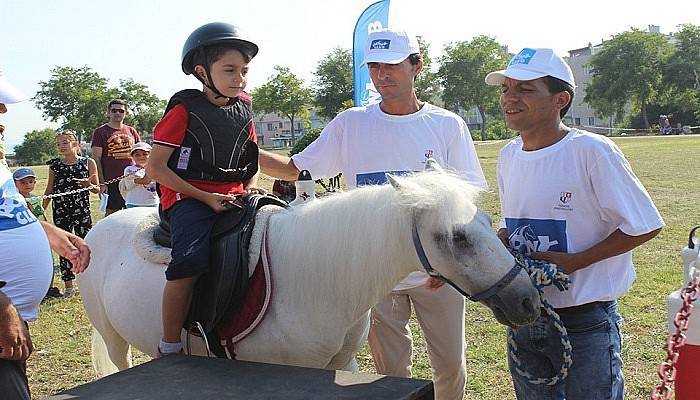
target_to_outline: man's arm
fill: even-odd
[[[0,358],[8,360],[23,361],[29,357],[33,350],[30,334],[26,326],[20,317],[18,312],[7,296],[0,290]]]
[[[91,147],[92,157],[96,163],[99,183],[104,183],[103,169],[101,160],[103,151],[102,147],[95,146]],[[106,184],[100,187],[100,193],[106,192],[107,188]]]
[[[73,264],[72,271],[76,274],[84,271],[88,267],[90,259],[90,251],[85,241],[76,235],[65,231],[45,221],[40,222],[47,236],[51,249],[63,257],[69,260]]]
[[[261,172],[272,177],[289,181],[297,181],[300,170],[295,165],[291,158],[280,155],[260,149],[259,154],[259,163]]]
[[[590,265],[608,258],[616,256],[630,251],[656,236],[661,231],[661,227],[648,233],[637,236],[630,236],[618,229],[603,240],[590,248],[581,252],[576,253],[546,252],[539,252],[531,253],[530,256],[535,259],[544,260],[555,264],[564,270],[568,274],[580,269],[586,268]]]

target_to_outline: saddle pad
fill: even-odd
[[[154,232],[158,227],[160,220],[157,210],[154,207],[153,213],[149,213],[140,220],[135,227],[132,239],[132,243],[135,251],[145,260],[152,263],[167,265],[171,259],[171,249],[157,244],[154,240]]]
[[[270,304],[272,293],[272,279],[269,259],[267,237],[267,231],[270,215],[285,209],[275,206],[266,206],[259,210],[252,236],[249,249],[250,259],[249,269],[250,277],[246,294],[243,300],[226,319],[217,326],[216,330],[222,344],[225,348],[229,358],[235,359],[234,345],[253,332],[263,319]]]

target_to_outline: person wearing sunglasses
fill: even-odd
[[[136,129],[123,123],[125,118],[129,113],[127,101],[119,99],[115,99],[109,102],[107,109],[109,121],[96,129],[93,134],[91,147],[92,156],[98,166],[99,181],[102,183],[121,176],[126,167],[133,165],[133,161],[130,155],[130,150],[135,143],[140,142],[140,137]],[[105,217],[125,207],[125,202],[118,188],[118,181],[101,186],[101,195],[105,192],[108,196]]]

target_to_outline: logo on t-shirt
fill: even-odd
[[[121,131],[112,135],[107,139],[107,156],[116,159],[130,159],[130,151],[133,144],[133,138],[128,134]]]
[[[560,193],[559,198],[559,202],[552,207],[557,210],[564,211],[573,211],[573,208],[570,203],[572,199],[573,195],[572,192],[568,192],[564,191]]]
[[[411,171],[379,171],[381,172],[376,172],[357,174],[356,177],[356,187],[371,185],[380,185],[388,183],[387,173],[388,174],[400,176],[406,175],[411,173]]]
[[[512,247],[520,252],[525,253],[549,251],[567,252],[566,221],[562,220],[517,218],[506,218],[506,224],[509,235],[509,242]]]

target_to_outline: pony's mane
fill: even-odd
[[[298,274],[313,273],[320,282],[328,282],[323,288],[333,288],[336,292],[326,294],[350,299],[361,286],[365,292],[382,285],[373,280],[395,283],[397,270],[390,271],[382,266],[402,265],[405,270],[402,277],[419,267],[411,239],[411,230],[414,214],[428,211],[430,218],[421,220],[423,224],[429,224],[449,233],[455,223],[467,223],[472,220],[477,210],[475,203],[480,190],[457,176],[442,172],[421,172],[407,176],[394,178],[401,184],[399,191],[390,185],[369,186],[325,197],[274,215],[271,219],[274,224],[273,231],[284,232],[284,237],[296,236],[302,240],[276,240],[276,248],[296,270]],[[369,268],[387,270],[385,276],[361,272]],[[305,290],[301,287],[292,289],[288,295],[304,297]],[[309,247],[303,243],[328,244],[312,246],[315,250],[312,257],[308,256]],[[358,287],[349,287],[343,283],[360,279]],[[365,293],[378,299],[386,293]]]

